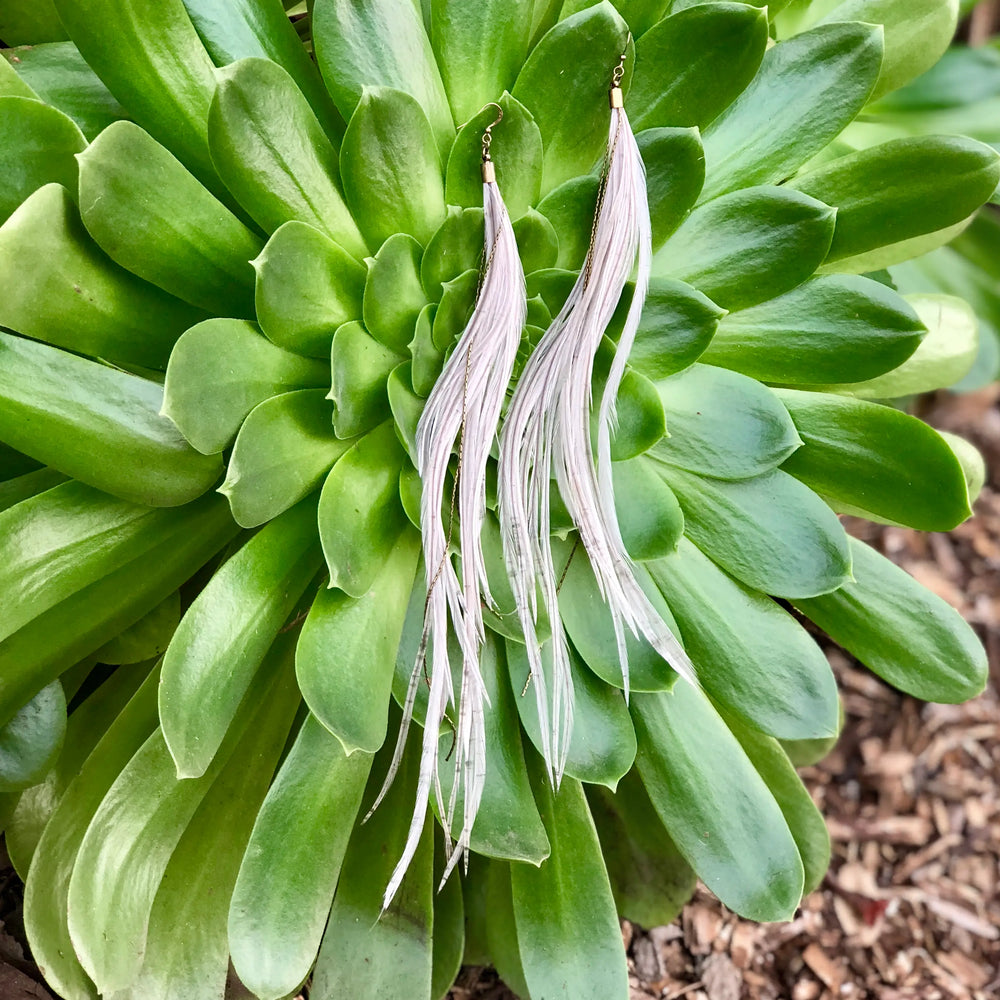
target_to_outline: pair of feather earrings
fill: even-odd
[[[637,582],[617,521],[611,471],[611,440],[616,421],[615,402],[641,315],[651,269],[651,233],[643,163],[625,111],[621,86],[626,56],[622,54],[608,91],[612,120],[586,264],[564,305],[532,353],[518,381],[501,429],[498,467],[499,511],[504,556],[526,645],[540,722],[543,756],[554,788],[563,776],[573,723],[573,689],[568,646],[558,611],[558,585],[549,531],[552,476],[586,551],[614,623],[626,697],[628,693],[626,629],[645,638],[686,680],[697,683],[690,661]],[[376,809],[398,770],[429,648],[429,688],[415,808],[403,853],[385,891],[384,907],[392,900],[417,849],[432,786],[445,828],[452,831],[459,799],[462,805],[462,829],[447,861],[442,884],[468,849],[486,778],[485,694],[479,659],[485,637],[482,606],[493,604],[480,539],[486,513],[486,470],[526,318],[525,280],[511,224],[497,186],[490,150],[493,129],[502,118],[501,114],[484,132],[482,154],[485,226],[485,265],[473,315],[431,393],[416,431],[418,470],[423,484],[421,521],[427,588],[423,633],[406,700],[396,752]],[[636,273],[635,289],[600,404],[595,457],[590,430],[592,373],[597,351],[633,269]],[[440,732],[449,704],[456,705],[448,647],[450,618],[463,661],[454,747],[454,781],[446,804],[438,776]],[[547,676],[537,634],[539,596],[551,628],[551,664]],[[457,446],[458,456],[447,528],[443,515],[450,458]],[[462,580],[448,556],[457,505]]]

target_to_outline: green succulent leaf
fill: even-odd
[[[211,766],[273,642],[322,564],[315,529],[315,502],[305,501],[269,523],[218,569],[184,615],[164,658],[159,695],[160,719],[165,742],[176,765],[178,778],[200,778]]]
[[[312,7],[312,32],[317,61],[329,91],[345,120],[350,121],[366,88],[389,88],[405,93],[414,99],[428,119],[442,155],[448,150],[454,137],[454,124],[437,63],[417,5],[410,0],[395,0],[374,4],[361,0],[319,0]]]
[[[696,885],[696,875],[674,844],[654,809],[637,772],[635,768],[623,778],[615,792],[596,786],[586,788],[588,803],[598,834],[618,913],[624,918],[650,928],[672,923],[692,896]]]
[[[215,482],[221,470],[220,459],[197,454],[183,439],[171,422],[159,414],[164,392],[158,384],[40,344],[0,332],[0,435],[7,442],[64,473],[125,500],[157,506],[179,506],[201,495]]]
[[[427,819],[416,852],[397,895],[383,913],[382,895],[405,844],[415,794],[419,753],[405,753],[391,790],[365,825],[356,824],[346,852],[330,916],[313,975],[311,995],[316,1000],[339,1000],[343,997],[376,1000],[392,995],[404,981],[407,995],[415,1000],[431,1000],[433,917],[433,886],[434,848],[432,819]],[[384,778],[388,755],[376,761],[363,802],[371,803]]]
[[[646,565],[678,621],[685,646],[700,680],[711,697],[761,731],[782,739],[817,738],[837,732],[839,706],[836,683],[826,657],[804,629],[772,600],[736,581],[720,569],[691,542],[685,539],[674,556]]]
[[[165,651],[181,617],[181,603],[179,590],[171,594],[142,618],[99,649],[94,655],[99,663],[110,664],[127,664],[131,666],[158,657]]]
[[[303,724],[266,797],[258,815],[236,881],[229,912],[229,942],[237,975],[258,997],[274,1000],[292,994],[309,973],[321,940],[372,761],[371,756],[361,753],[345,756],[341,744],[310,714]]]
[[[46,970],[46,979],[60,994],[72,1000],[97,998],[97,991],[77,957],[68,927],[68,898],[70,881],[81,844],[95,814],[109,789],[133,756],[144,744],[157,724],[156,692],[159,671],[153,670],[101,737],[62,797],[43,833],[33,856],[25,887],[24,918],[33,954]]]
[[[916,418],[887,406],[835,395],[786,390],[774,390],[789,411],[804,444],[800,449],[783,463],[783,468],[832,502],[835,508],[851,507],[851,512],[863,511],[882,519],[929,531],[948,531],[971,515],[963,468],[950,447],[935,431]]]
[[[328,357],[334,330],[343,323],[361,316],[366,269],[340,246],[319,230],[305,223],[290,220],[277,229],[253,264],[257,274],[255,298],[257,319],[266,337],[279,347],[310,357]]]
[[[85,148],[86,140],[76,124],[63,113],[27,96],[2,96],[0,100],[0,134],[17,135],[17,144],[0,148],[0,171],[5,179],[0,194],[0,222],[4,222],[32,192],[49,183],[58,183],[71,190],[76,188],[77,174],[75,155]]]
[[[434,341],[433,331],[438,305],[429,302],[419,313],[415,326],[412,340],[408,346],[412,359],[410,374],[413,390],[421,400],[429,395],[443,366],[444,358],[444,350],[438,348]],[[412,459],[414,455],[412,442],[404,436]],[[415,435],[416,422],[411,423]]]
[[[57,184],[47,184],[25,200],[0,229],[0,278],[6,291],[0,303],[0,324],[24,335],[114,363],[163,369],[173,345],[185,328],[204,318],[205,313],[161,291],[112,262],[97,246],[83,226],[77,208],[66,189]]]
[[[60,110],[74,121],[88,139],[92,139],[109,124],[128,115],[90,67],[72,42],[61,41],[26,45],[20,48],[0,50],[0,93],[11,96],[35,97]],[[17,67],[12,73],[9,67]]]
[[[429,242],[420,260],[420,279],[426,297],[434,301],[440,300],[443,284],[476,267],[484,249],[484,215],[481,207],[460,208],[449,204],[445,219]]]
[[[753,379],[706,365],[696,364],[680,373],[656,383],[670,433],[650,451],[651,458],[698,474],[727,479],[747,479],[764,473],[780,465],[801,445],[794,423],[774,393]]]
[[[385,740],[395,660],[417,564],[419,551],[414,534],[407,532],[401,536],[365,595],[356,598],[336,589],[323,589],[314,601],[304,625],[296,654],[296,671],[300,689],[315,718],[341,742],[344,752],[352,756],[357,750],[375,754]]]
[[[691,474],[674,467],[661,467],[683,510],[686,534],[716,563],[749,587],[771,595],[786,597],[811,597],[834,590],[850,579],[850,559],[847,536],[836,515],[812,490],[779,468],[747,480],[728,481]]]
[[[599,178],[589,174],[567,180],[547,193],[538,204],[538,211],[552,223],[559,237],[559,250],[556,265],[559,269],[581,269],[589,250],[591,229],[599,187]]]
[[[523,268],[526,273],[554,267],[559,257],[559,240],[555,229],[550,221],[543,215],[530,208],[524,215],[513,224],[513,228]]]
[[[675,494],[661,476],[657,464],[644,457],[640,456],[629,461],[615,463],[612,469],[616,507],[619,525],[628,555],[639,562],[664,557],[674,550],[684,531],[684,516]]]
[[[708,176],[702,196],[705,200],[754,184],[779,183],[832,141],[859,113],[873,89],[882,61],[882,30],[877,24],[827,24],[773,46],[764,56],[760,70],[736,101],[706,130],[704,139]]]
[[[414,328],[418,317],[428,303],[421,280],[422,247],[413,237],[401,232],[389,237],[379,250],[374,259],[368,261],[368,271],[364,291],[364,323],[369,333],[378,341],[397,353],[403,354],[414,335]]]
[[[343,198],[337,173],[337,154],[301,91],[284,68],[268,59],[247,58],[217,71],[218,82],[208,118],[208,137],[213,163],[240,206],[269,234],[290,220],[306,222],[323,232],[359,259],[367,247]]]
[[[80,156],[80,210],[85,227],[101,248],[119,265],[173,295],[215,315],[254,316],[253,271],[248,262],[260,252],[263,242],[194,178],[173,155],[133,123],[121,121],[109,126]]]
[[[673,4],[671,15],[650,28],[636,43],[636,68],[626,104],[634,129],[638,130],[661,126],[696,126],[704,128],[740,95],[757,74],[768,39],[768,21],[766,13],[745,3]],[[664,74],[663,67],[671,67],[671,73]]]
[[[446,997],[456,979],[463,964],[466,942],[464,897],[461,883],[458,878],[452,878],[435,893],[434,904],[433,941],[431,997],[435,1000]],[[434,880],[439,886],[447,860],[443,842],[438,838],[435,845],[434,870]]]
[[[8,0],[0,17],[0,37],[9,45],[19,45],[28,43],[56,41],[66,38],[65,31],[51,0]]]
[[[247,417],[237,435],[229,461],[225,483],[218,490],[228,498],[235,521],[246,529],[256,527],[281,514],[320,486],[325,476],[352,443],[335,438],[331,425],[330,404],[322,389],[305,389],[274,396],[257,405]]]
[[[590,171],[598,161],[606,145],[610,118],[607,103],[607,92],[613,71],[625,46],[629,29],[609,0],[602,1],[571,16],[551,29],[528,56],[514,86],[513,96],[525,106],[537,123],[544,145],[541,194],[547,193],[565,181]],[[574,103],[573,114],[566,114],[566,94],[573,94]],[[623,87],[627,87],[630,68],[634,61],[629,58]]]
[[[651,802],[678,849],[702,880],[728,907],[746,918],[761,921],[788,920],[798,905],[805,881],[799,851],[777,802],[727,726],[704,695],[682,681],[669,693],[636,695],[632,708],[639,745],[637,767]]]
[[[531,114],[522,104],[508,93],[497,90],[487,99],[497,101],[505,114],[496,128],[496,142],[491,148],[491,158],[494,163],[497,182],[511,218],[518,219],[539,201],[542,181],[543,149],[541,133]],[[496,117],[495,108],[487,108],[471,116],[459,130],[447,160],[446,197],[448,204],[466,207],[482,207],[483,199],[480,165],[482,153],[482,138],[484,130]],[[501,10],[505,19],[510,17],[510,6],[492,3],[497,10]],[[481,79],[483,66],[474,74],[477,81]],[[482,10],[483,4],[476,4],[477,10]]]
[[[405,517],[399,501],[398,478],[405,457],[396,437],[392,421],[388,421],[358,440],[333,467],[325,482],[319,504],[319,533],[330,574],[329,587],[342,589],[349,597],[362,598],[374,583],[405,525]]]
[[[433,0],[430,4],[430,38],[448,95],[455,122],[467,122],[484,105],[512,86],[528,52],[533,0],[483,3],[479,0]]]
[[[0,793],[8,793],[22,790],[41,781],[60,753],[66,733],[66,698],[61,684],[57,680],[42,689],[0,728]]]
[[[959,137],[916,137],[896,140],[843,157],[790,181],[790,186],[837,207],[837,225],[827,259],[833,262],[939,231],[960,223],[988,199],[1000,180],[1000,157],[992,148],[973,140]]]
[[[480,282],[479,270],[475,269],[467,271],[444,285],[441,300],[433,316],[432,339],[434,347],[441,352],[447,352],[458,339],[466,326],[475,304]]]
[[[328,398],[333,401],[333,428],[339,438],[350,438],[369,431],[389,416],[389,404],[386,389],[388,376],[403,360],[400,355],[382,345],[369,334],[361,323],[350,322],[339,327],[334,336],[331,351],[331,389]]]
[[[0,482],[0,513],[23,501],[55,487],[65,481],[67,477],[55,470],[43,467],[37,470],[15,478]]]
[[[654,257],[653,276],[677,278],[692,284],[722,307],[731,310],[753,306],[791,290],[812,275],[825,258],[834,234],[836,211],[825,204],[786,188],[762,186],[737,190],[704,204],[694,211]]]
[[[254,323],[235,319],[212,319],[189,328],[180,339],[171,355],[163,393],[163,412],[177,427],[194,448],[206,455],[218,454],[232,441],[247,415],[260,403],[276,395],[298,389],[329,385],[329,367],[320,361],[303,358],[278,347],[262,336]]]
[[[635,138],[646,169],[647,199],[651,216],[652,246],[654,252],[672,235],[685,219],[697,200],[705,179],[705,158],[700,135],[695,128],[652,128],[642,132]]]
[[[592,784],[599,784],[614,789],[622,777],[631,769],[635,756],[635,735],[621,691],[606,684],[583,665],[575,651],[570,648],[569,656],[574,694],[574,722],[565,765],[565,775]],[[520,642],[508,640],[506,646],[511,690],[517,700],[517,708],[523,728],[537,751],[541,754],[542,738],[537,702],[528,682],[530,667],[526,647]],[[541,647],[543,675],[548,675],[552,668],[551,640]]]
[[[988,665],[985,652],[976,634],[955,609],[863,542],[851,540],[855,580],[834,593],[806,601],[796,601],[796,607],[869,668],[893,686],[923,700],[956,704],[979,694],[987,683]]]
[[[751,308],[734,312],[723,317],[701,360],[737,371],[763,381],[801,385],[863,381],[900,366],[917,350],[927,328],[909,303],[882,283],[854,275],[829,275],[809,281],[784,295]]]
[[[137,122],[172,151],[212,191],[220,194],[221,186],[215,174],[208,148],[207,129],[208,110],[216,87],[215,69],[180,0],[136,0],[54,0],[54,5],[62,23],[88,65]],[[150,31],[150,18],[156,29]]]

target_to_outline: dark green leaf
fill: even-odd
[[[794,288],[812,274],[827,255],[833,236],[836,212],[827,205],[786,188],[750,187],[718,198],[696,209],[654,257],[653,272],[656,277],[673,276],[692,284],[724,308],[732,310],[758,304]]]
[[[735,99],[753,79],[760,65],[768,38],[768,20],[765,12],[741,3],[702,3],[689,10],[680,10],[651,27],[636,44],[636,70],[626,103],[634,128],[638,130],[661,126],[706,126]]]
[[[684,530],[684,516],[673,492],[663,479],[656,464],[642,456],[614,464],[612,470],[618,521],[627,552],[634,560],[643,561],[664,557],[674,550]]]
[[[68,37],[51,0],[7,0],[0,16],[0,36],[7,45],[18,45],[57,41]]]
[[[183,330],[204,317],[205,313],[164,293],[112,262],[91,239],[67,190],[56,184],[48,184],[31,195],[0,228],[0,279],[5,291],[0,303],[0,324],[23,334],[76,352],[118,363],[164,369],[172,346]]]
[[[141,662],[157,658],[165,651],[181,617],[180,593],[178,591],[171,594],[142,618],[99,649],[94,655],[100,664],[126,664],[132,666]]]
[[[705,179],[705,158],[700,136],[696,129],[678,128],[653,128],[638,134],[636,140],[646,168],[646,184],[652,231],[652,247],[655,252],[681,224],[697,200]]]
[[[321,388],[280,394],[258,404],[247,417],[238,433],[228,465],[226,480],[218,490],[228,498],[235,519],[242,527],[256,527],[277,516],[319,487],[328,471],[351,444],[333,436],[330,417],[330,404]]]
[[[479,270],[468,270],[458,277],[444,284],[442,296],[433,318],[432,337],[433,344],[439,351],[447,352],[459,338],[465,328],[474,308],[479,286]]]
[[[803,895],[804,873],[798,850],[777,802],[722,719],[703,694],[682,681],[669,693],[637,695],[631,707],[639,744],[637,767],[653,806],[683,856],[712,892],[728,907],[748,919],[762,921],[789,920]]]
[[[523,268],[526,273],[554,267],[559,256],[559,240],[552,223],[543,215],[530,208],[529,211],[514,223],[513,228]]]
[[[217,72],[218,84],[208,118],[208,133],[213,163],[230,191],[247,213],[270,234],[292,219],[313,225],[359,259],[366,253],[366,245],[343,198],[337,173],[337,154],[301,91],[283,68],[268,59],[253,58],[241,60]]]
[[[401,356],[385,347],[368,334],[361,323],[353,321],[339,327],[333,339],[331,355],[331,389],[328,398],[333,401],[333,424],[336,435],[342,439],[356,436],[372,429],[390,415],[386,387],[388,375],[402,360]]]
[[[796,606],[837,642],[890,684],[922,700],[956,703],[972,698],[984,689],[988,673],[987,657],[976,634],[953,608],[883,556],[860,541],[852,541],[855,580],[834,593],[807,601],[796,601]]]
[[[450,204],[445,220],[431,239],[421,259],[420,268],[420,278],[426,296],[435,301],[441,297],[442,283],[450,281],[466,271],[477,267],[484,251],[484,221],[482,207],[460,209]]]
[[[390,374],[387,384],[387,393],[396,429],[397,434],[411,461],[415,464],[416,456],[415,433],[423,408],[424,402],[413,390],[410,377],[411,362],[403,362]]]
[[[232,319],[212,319],[192,327],[179,340],[170,358],[164,390],[163,413],[173,421],[192,445],[204,454],[220,453],[233,439],[245,418],[256,405],[276,395],[299,388],[322,386],[329,383],[329,366],[317,360],[306,359],[279,348],[263,337],[254,323]]]
[[[216,480],[222,468],[218,457],[204,457],[191,449],[168,419],[160,414],[164,391],[155,383],[43,345],[0,332],[0,438],[62,472],[123,499],[156,506],[181,505],[203,494]]]
[[[80,157],[80,211],[90,235],[113,260],[131,272],[191,304],[218,315],[254,316],[253,270],[249,262],[260,252],[263,242],[209,192],[166,150],[137,126],[125,121],[110,125]]]
[[[256,315],[262,331],[273,343],[288,350],[314,357],[327,357],[336,326],[361,316],[365,274],[364,267],[322,232],[304,223],[293,221],[284,224],[274,233],[253,265],[257,273],[256,294]]]
[[[837,732],[839,705],[835,680],[825,656],[806,631],[793,618],[770,599],[730,578],[686,538],[674,556],[646,565],[677,619],[685,646],[703,686],[713,698],[761,730],[780,739],[820,738]]]
[[[397,353],[404,353],[414,334],[414,328],[417,318],[427,303],[420,276],[422,250],[420,244],[409,235],[400,232],[390,237],[380,248],[374,259],[369,261],[364,291],[364,323],[369,333],[378,341]]]
[[[14,714],[0,729],[0,793],[9,793],[22,790],[41,781],[54,762],[62,747],[66,732],[66,699],[61,684],[57,680],[43,688]]]
[[[702,360],[738,371],[760,380],[793,384],[814,384],[863,381],[896,367],[915,351],[927,329],[906,301],[885,285],[860,276],[830,275],[812,280],[778,298],[724,317]]]
[[[929,531],[948,531],[971,515],[965,477],[960,462],[946,442],[934,430],[916,418],[887,406],[835,395],[791,390],[774,390],[789,411],[804,444],[782,467],[838,507]]]
[[[67,477],[53,469],[43,467],[35,471],[30,472],[18,477],[0,482],[0,512],[54,487],[65,481]]]
[[[578,269],[582,267],[588,252],[599,184],[599,179],[593,175],[570,178],[548,193],[538,205],[538,210],[553,224],[559,239],[559,252],[556,265],[562,269]]]
[[[465,948],[465,918],[463,894],[461,881],[458,877],[450,879],[434,896],[433,949],[433,959],[431,993],[432,1000],[445,1000],[455,982],[463,963]],[[435,843],[434,880],[439,883],[446,863],[445,846],[438,838]]]

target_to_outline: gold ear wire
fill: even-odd
[[[623,95],[621,89],[621,84],[624,74],[628,46],[632,40],[632,34],[629,30],[626,42],[625,47],[620,56],[619,63],[615,68],[612,75],[612,83],[609,92],[609,102],[612,109],[623,107]]]
[[[483,181],[488,183],[495,182],[495,169],[490,156],[490,148],[492,140],[492,129],[502,121],[504,114],[502,107],[496,102],[488,102],[470,119],[458,127],[459,131],[467,126],[476,117],[488,108],[493,106],[497,111],[497,116],[493,122],[485,128],[482,138],[482,169]]]

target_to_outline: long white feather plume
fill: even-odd
[[[594,570],[600,591],[613,617],[626,696],[629,682],[624,628],[644,637],[688,682],[698,683],[691,662],[638,583],[617,522],[611,467],[611,439],[616,420],[615,403],[646,296],[651,265],[651,231],[643,163],[620,98],[621,64],[615,74],[608,148],[588,259],[569,297],[536,348],[520,378],[502,430],[499,470],[499,509],[506,561],[526,642],[542,729],[542,750],[555,785],[564,771],[573,721],[573,688],[566,637],[558,614],[558,586],[549,534],[551,478],[553,474]],[[636,273],[635,289],[599,408],[596,463],[590,436],[591,388],[595,356],[633,269]],[[539,645],[537,587],[551,628],[552,676],[546,679]]]
[[[510,220],[493,176],[492,164],[487,158],[489,143],[484,137],[484,200],[486,261],[480,291],[472,317],[432,391],[419,422],[416,435],[417,465],[422,482],[421,531],[428,590],[423,635],[410,683],[394,759],[374,810],[379,804],[397,772],[428,650],[430,654],[429,691],[414,812],[403,852],[384,893],[383,910],[392,901],[418,846],[432,785],[445,827],[450,832],[460,795],[463,803],[462,828],[441,880],[447,879],[460,857],[466,856],[486,777],[485,693],[480,670],[480,655],[485,636],[482,611],[483,600],[492,604],[480,537],[486,513],[486,469],[526,318],[525,281]],[[447,808],[443,800],[438,774],[440,734],[449,704],[458,708],[455,726],[454,781]],[[462,681],[456,701],[448,649],[449,619],[462,654]],[[456,500],[462,579],[458,575],[449,555]],[[449,461],[457,444],[458,462],[454,491],[446,498]],[[443,509],[451,506],[446,525]]]

